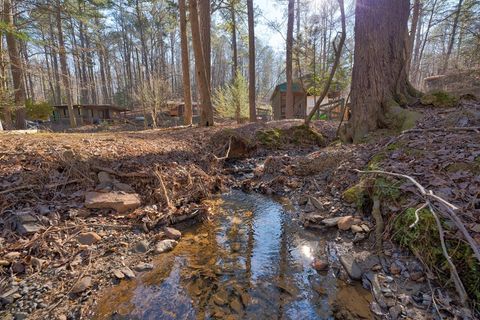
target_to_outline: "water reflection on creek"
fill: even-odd
[[[263,196],[235,191],[222,197],[217,216],[213,219],[184,232],[184,236],[175,250],[158,258],[156,269],[135,281],[124,281],[104,294],[96,311],[98,319],[325,319],[332,318],[331,304],[343,294],[345,300],[366,305],[366,310],[359,310],[368,316],[368,304],[365,292],[355,286],[346,293],[331,271],[319,274],[309,266],[315,256],[323,256],[325,246],[320,233],[303,230],[280,203]]]

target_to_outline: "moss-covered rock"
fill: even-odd
[[[420,102],[424,105],[431,105],[435,107],[444,108],[455,107],[458,105],[459,99],[453,95],[448,93],[444,91],[436,91],[424,95],[421,97]]]
[[[357,184],[344,191],[343,196],[344,200],[349,203],[356,204],[360,208],[363,204],[366,193],[366,189],[364,184],[365,183],[361,182]]]
[[[325,147],[325,140],[321,134],[313,128],[305,125],[298,126],[295,126],[285,129],[276,128],[256,131],[255,138],[258,143],[264,147],[274,149],[281,148],[282,145],[292,144],[295,145],[315,145],[321,147]]]
[[[450,276],[448,264],[443,254],[441,246],[439,246],[440,240],[436,223],[434,218],[430,211],[426,209],[420,210],[419,215],[419,222],[412,228],[409,227],[415,222],[415,208],[409,208],[393,222],[393,239],[402,246],[409,249],[416,254],[420,256],[426,265],[435,272],[439,279],[445,284],[449,283]],[[449,233],[454,233],[446,223],[442,222],[442,226],[447,234],[445,238],[448,253],[456,267],[460,277],[470,298],[478,304],[480,301],[480,265],[474,256],[471,247],[459,238],[448,236]]]

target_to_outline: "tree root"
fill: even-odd
[[[461,302],[465,305],[468,298],[465,288],[454,264],[448,253],[445,242],[444,235],[444,231],[439,218],[430,200],[436,201],[444,206],[448,212],[446,215],[462,232],[469,244],[475,254],[476,258],[480,261],[480,255],[478,251],[478,248],[463,224],[453,210],[459,210],[456,206],[436,195],[431,190],[427,190],[413,178],[411,176],[395,173],[377,170],[365,171],[355,169],[353,170],[360,173],[379,174],[384,174],[408,179],[419,189],[421,194],[425,199],[425,203],[421,208],[416,210],[416,221],[408,227],[413,227],[418,221],[418,211],[427,206],[429,207],[431,213],[435,219],[441,243],[442,252],[448,264],[453,282],[459,295]],[[371,213],[375,216],[377,209],[375,209],[376,203],[379,199],[374,198],[374,208]],[[376,231],[376,237],[377,235],[377,229]]]
[[[380,210],[380,200],[378,196],[373,197],[373,202],[372,215],[375,220],[376,224],[375,229],[375,239],[376,243],[375,244],[377,252],[380,256],[383,252],[383,242],[382,240],[384,228],[384,223],[381,211]]]

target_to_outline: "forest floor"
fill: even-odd
[[[373,182],[352,169],[382,170],[410,175],[427,188],[458,207],[457,214],[479,247],[480,240],[480,103],[464,101],[456,108],[417,107],[424,115],[415,129],[399,135],[381,131],[359,145],[343,145],[334,139],[338,123],[326,121],[315,122],[313,131],[307,130],[296,120],[272,122],[265,124],[223,125],[212,128],[187,128],[130,132],[1,134],[0,167],[0,306],[0,319],[74,319],[89,318],[101,290],[151,269],[154,257],[172,248],[181,235],[168,224],[180,229],[184,224],[208,218],[211,208],[203,200],[232,188],[288,197],[297,209],[305,228],[337,228],[338,241],[349,245],[354,260],[341,262],[345,269],[339,277],[362,279],[364,286],[371,289],[374,300],[369,309],[380,318],[429,318],[434,313],[446,318],[466,316],[474,309],[462,306],[451,284],[445,286],[440,277],[448,275],[448,267],[443,265],[432,268],[429,262],[436,262],[438,252],[413,255],[406,249],[417,250],[406,239],[397,236],[403,226],[412,222],[396,223],[410,212],[407,208],[418,208],[424,202],[412,184],[402,180],[380,179],[376,175]],[[478,278],[464,276],[479,266],[467,248],[453,260],[467,262],[457,267],[470,297],[479,303]],[[382,252],[376,250],[374,231],[376,221],[371,215],[374,196],[382,197],[380,207],[385,220]],[[336,311],[336,318],[357,319],[355,311],[344,308]],[[445,231],[447,239],[463,238],[453,225]],[[358,193],[344,192],[360,182],[362,187],[355,189]],[[418,225],[430,226],[422,213]],[[355,274],[355,268],[361,268],[360,276]],[[418,241],[419,231],[412,238]]]

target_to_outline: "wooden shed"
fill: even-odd
[[[119,107],[114,105],[104,104],[92,105],[94,104],[77,104],[73,106],[74,114],[78,124],[92,124],[107,120],[111,120],[119,116],[120,113],[126,111],[125,109]],[[69,113],[67,105],[55,105],[53,113],[51,117],[52,122],[62,122],[69,123]]]
[[[286,82],[276,86],[274,90],[270,99],[272,107],[274,120],[278,120],[285,119],[286,99],[287,84]],[[294,82],[293,85],[294,107],[294,118],[303,118],[306,116],[307,98],[307,94],[299,82]]]

